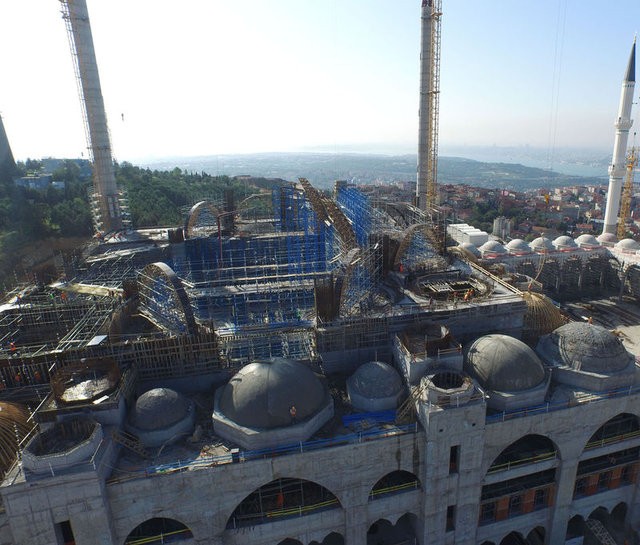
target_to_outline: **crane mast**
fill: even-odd
[[[632,147],[629,151],[627,157],[625,184],[624,185],[620,209],[620,213],[617,230],[617,238],[620,239],[624,238],[626,231],[626,222],[630,215],[631,201],[633,191],[634,171],[637,164],[637,157],[636,148]]]
[[[439,117],[440,65],[441,24],[442,8],[442,0],[422,0],[422,9],[421,66],[420,81],[420,107],[418,161],[416,196],[418,206],[423,210],[427,211],[435,207],[437,196],[438,125]]]

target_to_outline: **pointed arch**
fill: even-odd
[[[404,513],[394,525],[388,519],[379,519],[370,526],[367,532],[367,545],[392,545],[412,540],[417,538],[417,528],[418,520],[416,515],[412,513]]]
[[[166,518],[152,518],[145,521],[140,524],[130,532],[125,541],[125,545],[141,545],[139,544],[151,545],[165,543],[170,539],[172,543],[192,539],[193,535],[190,529],[184,524],[174,519]]]
[[[315,541],[311,541],[308,545],[344,545],[345,541],[343,535],[337,532],[330,532],[321,542]]]
[[[500,545],[527,545],[525,538],[518,532],[513,531],[510,533],[501,540]]]
[[[413,473],[401,470],[396,470],[385,475],[374,484],[369,493],[369,501],[375,500],[397,494],[411,491],[421,489],[421,484],[417,476]]]
[[[636,437],[640,435],[640,420],[637,415],[626,413],[620,413],[607,421],[593,434],[585,446],[585,450],[593,448],[597,448]]]
[[[195,334],[197,330],[194,316],[188,296],[180,279],[169,265],[162,262],[148,264],[139,274],[138,283],[140,302],[140,311],[151,320],[172,331],[179,333]]]
[[[524,465],[555,459],[559,457],[558,449],[553,441],[546,436],[535,434],[531,434],[522,437],[512,443],[504,449],[493,461],[487,472],[488,473],[505,470]]]
[[[184,228],[184,239],[191,238],[199,231],[201,232],[208,228],[212,231],[217,225],[217,218],[219,213],[213,205],[207,201],[200,201],[191,208],[186,216]]]
[[[342,508],[341,503],[333,493],[323,486],[312,481],[292,478],[280,478],[266,484],[257,489],[242,500],[228,519],[226,527],[230,529],[274,522],[288,518],[304,516],[328,509]]]

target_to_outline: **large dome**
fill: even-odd
[[[551,251],[556,250],[551,240],[548,238],[542,236],[533,240],[530,245],[534,251]]]
[[[510,241],[506,246],[507,250],[513,253],[531,253],[531,249],[528,243],[521,239],[516,238]]]
[[[615,248],[618,249],[630,251],[635,251],[640,249],[640,244],[633,239],[627,238],[621,240],[615,244]]]
[[[600,245],[596,238],[593,235],[589,234],[582,234],[575,239],[575,242],[579,245],[594,246],[598,246]]]
[[[402,389],[402,383],[398,372],[392,367],[386,363],[375,361],[371,361],[360,366],[352,376],[348,380],[349,387],[362,396],[369,398],[380,398],[389,396],[398,395]]]
[[[479,250],[483,253],[497,253],[501,254],[506,253],[505,247],[497,241],[493,240],[489,240],[479,247]]]
[[[469,242],[463,242],[459,244],[459,247],[472,253],[474,256],[479,257],[480,253],[478,249],[473,243]]]
[[[603,233],[597,237],[597,241],[601,243],[609,243],[613,244],[617,242],[617,238],[615,234],[611,233],[605,233],[607,232]]]
[[[266,429],[284,426],[292,424],[291,407],[295,407],[297,420],[303,420],[312,416],[322,408],[328,394],[325,388],[316,375],[302,363],[282,358],[275,358],[268,360],[254,362],[240,369],[223,388],[219,403],[220,411],[228,418],[241,426]]]
[[[628,366],[633,357],[625,348],[620,339],[603,327],[583,322],[572,322],[560,327],[550,334],[541,338],[536,349],[542,357],[552,363],[587,372],[606,374],[623,370]]]
[[[146,392],[137,399],[135,406],[130,416],[130,424],[137,429],[148,431],[153,430],[159,430],[170,427],[186,417],[190,410],[190,404],[189,400],[177,392],[167,388],[156,388]]]
[[[533,350],[521,341],[510,336],[498,334],[490,334],[477,339],[467,350],[465,364],[465,370],[480,382],[481,386],[487,389],[502,392],[517,392],[527,390],[539,386],[545,379],[544,367]]]
[[[554,246],[559,249],[573,249],[577,248],[577,244],[572,237],[565,235],[563,235],[556,238],[553,242]]]

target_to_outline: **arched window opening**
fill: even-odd
[[[410,513],[405,513],[394,526],[387,519],[380,519],[371,525],[367,533],[367,545],[394,545],[408,543],[414,543],[417,537],[416,531],[417,521],[417,517]]]
[[[588,442],[585,449],[596,448],[632,438],[640,435],[640,425],[638,417],[627,413],[623,413],[616,416],[608,421],[598,429]]]
[[[538,526],[531,531],[527,536],[526,543],[529,545],[544,545],[546,532],[544,527]]]
[[[193,534],[189,528],[177,520],[166,518],[152,518],[142,523],[133,530],[128,536],[124,545],[149,545],[179,542],[193,538]]]
[[[565,539],[567,541],[574,539],[579,538],[584,536],[584,531],[585,523],[583,517],[578,514],[570,519],[567,528]]]
[[[418,479],[413,473],[405,471],[394,471],[384,476],[373,486],[369,495],[369,501],[380,499],[386,497],[400,493],[416,490],[422,488]]]
[[[503,450],[499,456],[494,461],[488,471],[489,474],[496,471],[507,470],[522,465],[530,464],[556,458],[557,452],[554,444],[549,438],[539,435],[528,435],[516,441]]]
[[[528,545],[524,538],[520,533],[516,532],[512,532],[506,536],[500,543],[500,545]]]
[[[258,489],[245,498],[237,507],[227,522],[227,528],[232,529],[245,526],[275,522],[288,518],[308,515],[319,511],[341,507],[337,498],[328,490],[322,486],[313,482],[304,480],[283,478],[271,482]]]
[[[640,453],[640,447],[635,447],[582,461],[579,463],[574,491],[574,499],[613,489],[636,482],[638,469],[637,463]]]
[[[484,525],[535,511],[552,505],[554,493],[555,468],[521,477],[483,486],[481,498],[479,524]]]
[[[316,541],[312,541],[309,545],[344,545],[344,538],[341,534],[336,532],[332,532],[325,537],[320,543]]]
[[[290,538],[286,538],[278,543],[278,545],[303,545],[300,541]]]

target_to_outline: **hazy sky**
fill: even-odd
[[[115,155],[118,160],[137,160],[175,156],[271,151],[325,150],[330,151],[415,152],[417,131],[420,0],[87,0]],[[634,34],[640,25],[639,0],[443,0],[440,129],[441,145],[515,145],[611,148],[620,88]],[[86,147],[68,40],[58,0],[2,0],[0,109],[15,157],[79,156]]]

